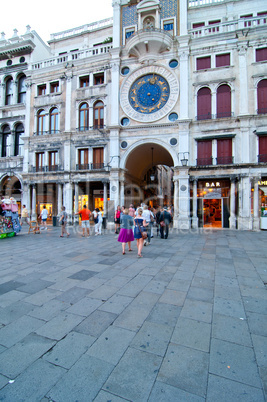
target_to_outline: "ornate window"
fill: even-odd
[[[50,110],[49,117],[49,130],[50,134],[54,134],[59,132],[59,113],[57,108],[53,108]]]
[[[13,91],[13,79],[14,78],[11,77],[7,78],[6,83],[5,90],[6,88],[5,95],[5,105],[11,105],[12,101]]]
[[[40,153],[36,153],[36,172],[40,172],[45,171],[45,167],[44,163],[45,157],[45,153],[43,152],[38,152]]]
[[[197,144],[197,165],[200,166],[212,165],[212,140],[204,140],[202,141],[198,141]]]
[[[102,169],[104,166],[104,148],[102,147],[98,147],[100,148],[93,148],[93,160],[92,169]]]
[[[26,101],[26,84],[25,86],[26,77],[27,76],[23,75],[19,77],[18,82],[18,103],[25,103]]]
[[[84,103],[80,105],[79,110],[79,131],[84,131],[89,129],[89,107],[87,103]]]
[[[94,115],[94,128],[103,128],[104,126],[104,105],[102,101],[97,101],[94,105],[93,111]]]
[[[22,147],[24,143],[23,142],[21,138],[21,137],[24,133],[24,128],[23,124],[20,123],[16,125],[15,130],[15,135],[14,152],[14,156],[22,155]]]
[[[44,110],[39,110],[37,116],[37,135],[41,135],[45,134],[46,122],[46,114]]]
[[[10,132],[11,134],[10,127],[7,125],[5,125],[2,130],[2,151],[1,156],[4,157],[9,156],[9,138]]]

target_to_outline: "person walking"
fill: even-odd
[[[134,237],[132,228],[134,224],[133,217],[129,216],[129,211],[126,207],[123,214],[121,214],[120,228],[120,232],[118,237],[118,241],[122,243],[122,254],[125,255],[126,242],[127,244],[128,242],[128,250],[132,252],[131,243],[133,240],[134,242]]]
[[[97,216],[95,220],[95,236],[100,235],[101,235],[102,229],[102,224],[103,220],[101,210],[100,212],[99,208],[95,208],[97,209],[95,210],[97,214]]]
[[[64,234],[65,232],[68,238],[69,236],[70,235],[66,229],[67,221],[67,214],[65,210],[65,206],[62,206],[61,209],[61,215],[59,221],[61,224],[61,233],[60,237],[64,237]]]
[[[144,240],[142,236],[142,232],[145,231],[145,227],[147,226],[146,221],[143,219],[142,214],[143,210],[142,208],[138,208],[136,217],[134,220],[135,227],[134,230],[134,237],[137,241],[138,257],[143,257],[141,253],[143,248]]]
[[[114,215],[115,229],[115,234],[118,234],[120,230],[120,221],[121,209],[119,205],[118,205]]]
[[[48,210],[46,209],[46,205],[44,205],[40,215],[39,218],[43,219],[42,220],[43,227],[42,225],[41,229],[47,230],[47,224]]]
[[[21,214],[21,222],[20,220],[21,227],[23,224],[24,223],[25,223],[29,225],[29,216],[28,211],[25,204],[23,204],[23,208]]]
[[[87,231],[88,238],[90,235],[90,223],[91,211],[86,207],[88,206],[84,205],[82,210],[78,211],[75,215],[79,215],[81,216],[82,230],[83,232],[82,237],[85,237],[85,228]]]
[[[143,208],[143,212],[142,214],[143,220],[144,218],[147,224],[147,229],[146,229],[148,237],[148,238],[144,240],[144,246],[149,245],[151,241],[151,237],[152,223],[153,217],[151,211],[149,210],[147,205],[144,205]]]
[[[164,207],[163,211],[162,211],[159,219],[160,225],[160,231],[161,239],[166,239],[168,238],[169,230],[169,225],[171,221],[171,216],[169,212],[167,211],[167,207]]]

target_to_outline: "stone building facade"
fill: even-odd
[[[250,230],[263,228],[262,214],[267,204],[267,85],[267,9],[265,1],[234,0],[113,0],[113,18],[108,19],[51,35],[48,47],[29,26],[25,35],[19,36],[15,31],[12,39],[0,39],[0,77],[1,83],[0,108],[1,149],[0,168],[0,193],[15,196],[19,202],[27,205],[34,219],[44,204],[48,205],[50,216],[57,215],[63,203],[71,219],[84,202],[91,208],[100,206],[111,222],[116,205],[145,202],[151,205],[174,204],[174,227],[187,229],[206,226]]]

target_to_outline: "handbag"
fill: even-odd
[[[161,221],[160,224],[161,227],[165,227],[166,225],[164,221]]]
[[[144,240],[147,239],[148,236],[146,231],[142,231],[140,226],[138,222],[137,220],[137,223],[142,237]]]

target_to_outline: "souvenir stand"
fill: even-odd
[[[1,205],[2,213],[0,217],[0,239],[2,239],[8,237],[13,237],[18,233],[20,232],[21,228],[21,226],[19,220],[18,210],[18,206],[15,199],[13,198],[7,198],[1,200]]]

